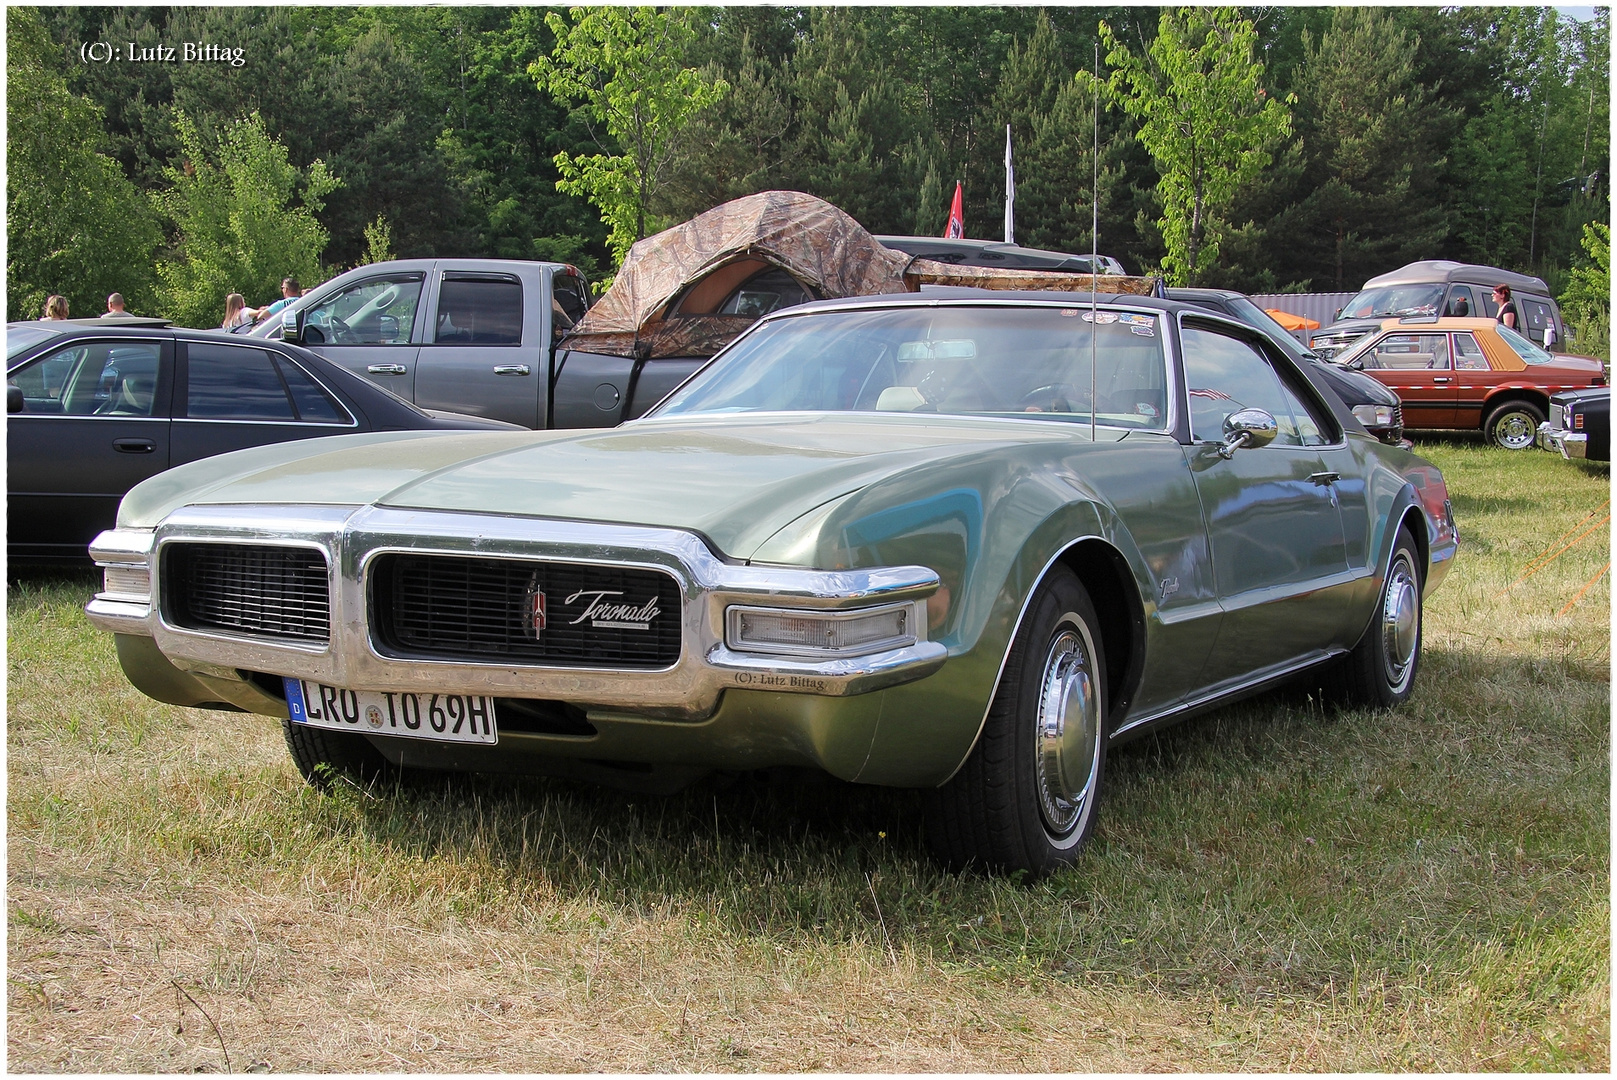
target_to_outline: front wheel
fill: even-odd
[[[1404,702],[1410,696],[1419,665],[1422,639],[1422,600],[1418,550],[1407,528],[1400,529],[1373,621],[1344,663],[1347,696],[1353,703],[1384,709]]]
[[[1081,583],[1071,571],[1057,566],[1035,594],[1006,661],[1004,672],[975,749],[956,775],[933,794],[926,818],[927,839],[938,857],[955,868],[974,866],[1038,876],[1069,864],[1093,828],[1106,751],[1104,654],[1094,609]]]
[[[390,767],[383,755],[361,735],[313,727],[283,719],[283,730],[288,749],[300,773],[310,785],[322,791],[330,791],[334,785],[345,779],[364,785],[388,775]]]
[[[1500,447],[1511,450],[1525,450],[1535,447],[1538,427],[1545,419],[1543,411],[1533,403],[1520,400],[1513,400],[1502,403],[1490,412],[1483,428],[1491,442]]]

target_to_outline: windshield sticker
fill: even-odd
[[[1118,322],[1120,317],[1117,313],[1108,311],[1098,312],[1089,312],[1087,311],[1082,313],[1083,320],[1087,322],[1091,322],[1103,325]]]

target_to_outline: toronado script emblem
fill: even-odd
[[[607,628],[643,631],[650,629],[650,624],[661,612],[655,596],[638,606],[623,602],[608,602],[606,598],[622,596],[621,591],[598,590],[579,590],[568,597],[565,603],[570,605],[585,597],[589,598],[586,609],[568,624],[577,625],[589,619],[592,628]]]

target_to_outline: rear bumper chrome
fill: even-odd
[[[104,590],[85,609],[93,624],[106,631],[152,637],[164,657],[183,670],[227,669],[295,677],[356,690],[448,692],[563,701],[580,706],[690,722],[710,716],[726,688],[842,696],[860,694],[925,677],[943,665],[946,647],[926,639],[926,600],[940,585],[934,570],[913,566],[836,571],[738,565],[718,559],[699,537],[681,530],[457,513],[317,507],[195,507],[177,511],[154,532],[104,532],[90,547],[97,564],[119,570],[120,591]],[[493,656],[487,661],[398,658],[378,650],[370,624],[368,571],[376,555],[390,552],[660,569],[677,581],[681,608],[665,617],[680,619],[681,650],[675,663],[657,670],[541,666]],[[176,626],[164,615],[162,570],[164,546],[183,542],[285,545],[323,551],[329,574],[330,642],[309,642]],[[899,647],[852,655],[747,652],[726,641],[726,612],[736,604],[817,612],[843,612],[908,603],[915,640]],[[148,596],[132,595],[141,568],[150,575]]]

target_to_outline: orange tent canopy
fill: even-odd
[[[1321,324],[1316,321],[1299,316],[1277,309],[1263,309],[1284,328],[1290,331],[1305,329],[1311,330],[1319,328]]]

